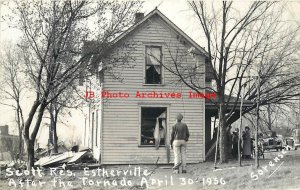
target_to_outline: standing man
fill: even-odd
[[[187,142],[189,139],[189,132],[188,128],[186,124],[181,122],[183,118],[183,116],[180,112],[177,116],[177,122],[172,128],[171,138],[171,142],[170,143],[174,151],[174,165],[173,170],[174,168],[174,173],[178,173],[179,167],[182,163],[182,173],[186,173],[186,152]],[[181,161],[180,163],[180,159],[181,157]]]

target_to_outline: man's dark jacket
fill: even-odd
[[[181,122],[178,122],[172,127],[171,140],[170,142],[172,146],[174,140],[183,140],[188,141],[189,137],[189,132],[188,128],[186,124]]]

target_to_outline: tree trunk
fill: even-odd
[[[47,104],[45,102],[41,104],[39,109],[38,114],[37,120],[34,128],[30,136],[29,135],[29,129],[31,125],[31,122],[29,124],[29,121],[31,121],[34,115],[30,111],[30,115],[32,115],[32,118],[30,116],[28,119],[25,126],[24,138],[26,143],[27,155],[28,153],[27,161],[28,161],[27,165],[27,169],[31,169],[34,165],[34,146],[37,134],[41,123],[45,108],[46,108]],[[33,107],[31,111],[33,111]]]
[[[49,139],[48,141],[49,147],[53,145],[54,144],[53,140],[54,141],[53,135],[54,136],[53,132],[54,130],[53,131],[54,127],[54,122],[53,103],[50,103],[49,108],[50,119],[49,134]]]
[[[18,149],[19,147],[18,154],[18,158],[16,159],[22,160],[23,150],[24,147],[23,146],[22,130],[19,130],[19,145]]]
[[[226,127],[225,113],[224,106],[220,106],[219,114],[220,130],[220,139],[219,143],[220,159],[220,163],[226,163],[227,161],[227,148],[226,144],[227,140]]]
[[[52,120],[51,118],[49,129],[49,136],[48,139],[49,137],[48,142],[49,148],[52,144],[53,146],[53,127]]]
[[[53,128],[53,143],[54,147],[53,151],[54,153],[58,153],[58,141],[57,143],[58,139],[57,134],[56,123],[54,123]]]
[[[268,104],[267,109],[268,118],[267,125],[269,130],[272,131],[272,125],[271,112],[271,108],[270,104]]]
[[[28,161],[27,165],[27,169],[31,169],[34,163],[33,164],[34,158],[34,143],[31,143],[30,141],[29,130],[32,123],[33,118],[37,109],[40,104],[38,100],[36,100],[30,110],[29,115],[24,126],[24,131],[23,136],[24,134],[24,139],[28,156],[27,157],[27,161]],[[33,157],[31,156],[32,154],[33,156]]]
[[[50,112],[50,119],[49,136],[49,143],[50,143],[54,146],[53,151],[53,153],[58,153],[58,146],[57,127],[57,120],[59,111],[60,110],[56,108],[55,102],[51,102],[53,103],[50,103],[49,114]]]
[[[25,139],[27,153],[28,155],[27,165],[27,169],[31,169],[34,165],[34,141],[33,141],[29,139]]]
[[[18,153],[16,159],[22,160],[20,159],[22,159],[23,151],[23,137],[22,133],[24,124],[23,119],[21,107],[20,108],[19,102],[17,102],[17,106],[16,113],[17,117],[18,133]]]

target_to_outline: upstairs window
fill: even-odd
[[[146,65],[145,78],[145,84],[162,84],[162,47],[160,46],[146,46],[146,54],[145,61]]]

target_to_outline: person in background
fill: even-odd
[[[247,159],[251,159],[251,144],[250,129],[247,125],[245,128],[245,133],[243,135],[243,158]]]
[[[174,168],[173,166],[174,173],[178,173],[179,167],[182,163],[182,173],[186,173],[186,155],[187,141],[189,140],[189,136],[190,136],[188,128],[186,124],[182,122],[183,116],[180,112],[177,116],[177,123],[172,127],[171,138],[170,144],[173,149],[174,153]],[[181,161],[180,163],[180,159],[181,157]]]
[[[227,136],[227,147],[228,155],[227,153],[228,157],[228,158],[232,158],[232,153],[231,155],[232,151],[232,144],[233,146],[232,137],[233,139],[231,132],[231,128],[233,127],[231,126],[232,125],[228,126],[226,134]]]
[[[237,159],[238,157],[238,150],[239,134],[239,130],[237,127],[233,133],[232,138],[233,147],[232,150],[232,154],[233,158]]]

